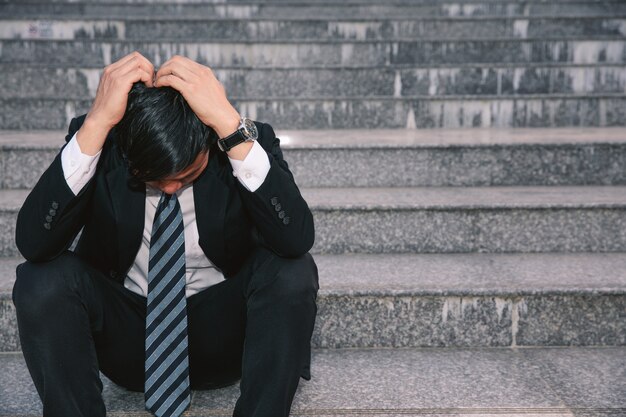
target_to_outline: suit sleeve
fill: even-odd
[[[91,180],[76,196],[68,185],[64,173],[62,165],[62,152],[66,145],[64,145],[51,164],[46,170],[26,199],[18,214],[16,226],[16,244],[21,254],[29,261],[36,262],[51,260],[69,248],[75,237],[85,222],[84,216],[95,181]],[[66,138],[67,143],[78,130],[84,120],[84,115],[71,120]]]
[[[243,202],[253,221],[264,243],[276,253],[286,257],[297,257],[306,253],[312,248],[314,241],[314,223],[311,211],[302,196],[289,169],[288,164],[283,158],[280,142],[270,124],[258,124],[259,136],[258,141],[267,153],[270,164],[270,168],[262,184],[252,193],[239,183],[239,188]]]

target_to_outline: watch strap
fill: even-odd
[[[233,133],[225,138],[218,139],[218,145],[222,151],[228,151],[237,145],[247,140],[240,128]]]

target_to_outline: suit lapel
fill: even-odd
[[[199,236],[199,245],[210,260],[217,265],[221,265],[225,259],[224,223],[230,190],[228,186],[220,177],[220,164],[217,147],[211,147],[209,157],[209,162],[204,172],[194,181],[193,188],[196,219]]]
[[[145,218],[145,186],[130,187],[129,182],[130,176],[125,166],[120,166],[106,174],[106,179],[109,190],[109,195],[113,206],[117,228],[118,263],[117,268],[118,272],[125,273],[132,265],[140,246],[143,233]]]

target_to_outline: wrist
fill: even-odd
[[[230,158],[242,161],[244,160],[250,151],[254,144],[253,142],[242,142],[232,148],[226,152],[229,158]]]
[[[230,135],[235,132],[238,128],[240,123],[241,116],[236,112],[228,116],[220,119],[221,120],[212,127],[215,131],[220,139],[222,139]]]
[[[84,154],[92,156],[96,155],[102,148],[108,134],[112,127],[107,126],[87,117],[86,118],[77,133],[76,138],[81,151]]]

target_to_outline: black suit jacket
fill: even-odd
[[[27,260],[35,262],[51,260],[68,249],[79,231],[84,228],[74,251],[115,281],[122,283],[133,263],[141,243],[145,213],[145,185],[133,181],[117,147],[116,132],[113,128],[107,138],[93,178],[75,197],[63,175],[60,152],[42,176],[25,201],[18,215],[16,230],[16,242],[19,250]],[[213,145],[210,149],[208,166],[193,184],[195,207],[200,246],[206,255],[228,278],[236,273],[255,245],[262,245],[285,257],[297,257],[309,251],[314,243],[314,225],[311,211],[302,197],[280,149],[280,142],[270,125],[256,122],[259,133],[258,142],[269,155],[270,169],[262,185],[254,192],[248,191],[232,173],[232,167],[226,154]],[[66,139],[67,143],[83,123],[86,114],[71,120]],[[290,220],[286,225],[272,201],[276,202]]]

